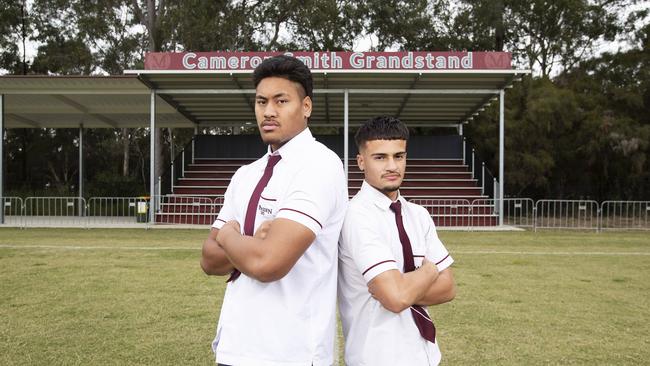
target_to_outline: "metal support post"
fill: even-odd
[[[195,138],[197,137],[193,137],[191,141],[191,150],[192,148],[191,155],[191,164],[194,164],[195,160]],[[184,158],[183,160],[183,168],[184,166]],[[184,170],[183,173],[184,175]]]
[[[80,124],[79,129],[79,162],[78,160],[79,169],[78,167],[79,173],[78,192],[79,198],[79,216],[83,216],[83,203],[84,181],[84,171],[83,136],[84,135],[83,124]]]
[[[348,164],[349,156],[349,148],[348,150],[349,141],[349,90],[345,88],[344,95],[344,168],[346,179],[346,183],[349,179],[349,168]]]
[[[154,211],[155,193],[156,195],[155,186],[156,181],[155,178],[155,141],[156,128],[155,123],[156,95],[155,90],[151,90],[150,103],[150,189],[149,212],[149,222],[153,224],[154,216]]]
[[[466,165],[467,165],[466,156],[466,139],[464,138],[463,137],[462,150],[463,164]]]
[[[493,189],[494,205],[495,205],[494,209],[498,211],[499,207],[498,203],[500,198],[499,197],[499,193],[498,189],[499,187],[498,182],[496,178],[493,178]]]
[[[503,220],[504,218],[503,211],[504,185],[505,178],[504,173],[504,138],[505,140],[504,131],[504,91],[502,88],[499,92],[499,196],[499,226],[503,225]]]
[[[182,177],[186,176],[185,175],[185,151],[184,149],[181,153],[181,162],[182,160],[181,167]]]
[[[175,178],[174,169],[175,154],[173,133],[173,129],[169,127],[170,139],[170,156],[171,164],[170,189],[174,190],[173,189],[174,182]]]

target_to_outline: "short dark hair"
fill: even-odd
[[[313,81],[311,73],[308,67],[301,61],[294,57],[283,55],[279,55],[264,60],[261,64],[256,67],[253,73],[253,81],[256,88],[263,79],[270,77],[281,77],[297,83],[301,85],[305,95],[313,99]]]
[[[408,141],[409,137],[409,131],[405,124],[397,118],[388,116],[377,116],[364,122],[355,135],[355,141],[358,149],[360,150],[367,141],[376,140],[403,140]]]

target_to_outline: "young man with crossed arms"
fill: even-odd
[[[358,131],[355,138],[359,151],[357,158],[358,166],[365,174],[361,189],[349,203],[339,243],[339,306],[345,338],[345,360],[347,366],[360,366],[437,365],[441,358],[435,334],[435,328],[426,310],[427,306],[451,301],[455,295],[455,286],[450,266],[453,260],[437,236],[435,226],[428,212],[422,207],[406,201],[399,193],[406,166],[406,149],[409,133],[405,125],[394,117],[377,117],[366,122]]]
[[[313,138],[306,124],[312,112],[312,78],[309,69],[296,58],[285,56],[276,56],[262,62],[254,71],[253,80],[256,88],[255,113],[262,140],[269,145],[267,154],[258,160],[237,170],[225,194],[224,204],[203,247],[201,266],[206,273],[212,275],[230,274],[212,347],[219,365],[246,366],[328,366],[332,364],[335,332],[337,243],[348,200],[348,195],[342,162],[336,154]]]

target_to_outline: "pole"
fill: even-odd
[[[348,150],[349,141],[349,90],[345,88],[344,95],[344,168],[346,179],[346,185],[349,180],[349,148]]]
[[[84,135],[83,124],[80,124],[79,129],[79,181],[78,185],[79,185],[78,189],[79,195],[79,216],[83,216],[83,195],[84,189],[83,185],[84,181],[84,171],[83,136]]]
[[[154,216],[155,188],[156,179],[155,178],[155,135],[156,131],[155,126],[155,101],[156,95],[154,90],[151,90],[150,105],[150,188],[149,211],[149,222],[153,224]]]
[[[174,142],[173,133],[173,129],[169,127],[170,141],[170,154],[171,168],[170,187],[171,193],[173,192],[173,188],[175,181],[174,163],[175,159]]]
[[[499,225],[502,226],[503,224],[503,209],[504,187],[504,137],[505,139],[504,132],[504,91],[502,88],[499,92]]]

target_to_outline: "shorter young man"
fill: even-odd
[[[406,148],[409,135],[407,128],[399,119],[388,117],[376,117],[366,122],[357,132],[355,139],[359,152],[357,159],[358,166],[364,173],[364,181],[360,190],[350,202],[339,241],[339,305],[345,338],[345,361],[348,366],[373,365],[408,366],[437,365],[441,358],[435,334],[435,328],[426,310],[426,306],[448,302],[455,297],[455,286],[450,266],[453,260],[437,236],[435,226],[427,210],[406,200],[398,194],[406,166]]]

